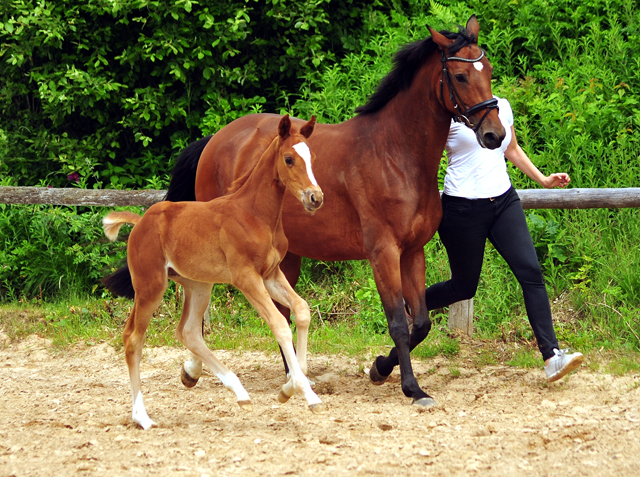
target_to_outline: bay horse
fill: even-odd
[[[394,68],[381,82],[366,104],[356,109],[356,116],[340,124],[318,124],[310,143],[318,157],[316,173],[327,195],[326,205],[312,219],[295,207],[292,197],[286,195],[283,206],[283,223],[290,249],[280,266],[292,286],[298,281],[302,256],[324,261],[369,260],[395,347],[390,361],[400,363],[402,392],[420,406],[434,405],[436,401],[419,387],[411,366],[410,351],[427,337],[431,326],[425,302],[425,270],[424,247],[437,230],[442,214],[437,178],[438,169],[452,119],[461,121],[474,130],[480,145],[495,150],[501,143],[506,133],[498,117],[497,102],[491,91],[492,66],[478,45],[479,23],[473,15],[464,27],[457,33],[429,29],[431,37],[405,46],[394,56]],[[166,199],[207,201],[226,194],[230,185],[256,162],[259,148],[275,132],[280,116],[273,114],[252,114],[237,119],[212,136],[203,139],[186,148],[177,162]],[[394,368],[380,355],[371,368],[370,377],[374,384],[382,384]]]
[[[208,202],[161,202],[150,207],[143,217],[131,212],[112,212],[103,219],[104,230],[109,239],[115,240],[122,225],[126,223],[135,224],[128,241],[127,256],[128,267],[104,279],[105,285],[117,295],[129,295],[133,287],[134,304],[123,334],[125,353],[130,376],[133,404],[132,419],[146,430],[154,424],[146,412],[140,388],[140,362],[145,333],[153,313],[159,307],[170,278],[184,287],[184,308],[175,336],[192,352],[192,360],[198,362],[186,367],[193,374],[200,375],[202,360],[225,386],[236,394],[238,403],[243,409],[251,410],[250,397],[235,374],[215,358],[204,342],[201,330],[204,311],[208,305],[214,283],[231,283],[239,289],[267,322],[282,350],[291,373],[290,378],[280,391],[279,400],[283,403],[296,392],[303,394],[313,412],[322,409],[321,401],[311,388],[307,377],[306,352],[310,313],[307,303],[296,294],[278,266],[287,251],[287,241],[282,224],[282,207],[285,190],[304,205],[305,213],[310,216],[323,205],[323,194],[313,175],[312,164],[316,159],[306,142],[315,127],[315,116],[297,130],[292,127],[291,119],[286,115],[280,119],[267,147],[262,147],[264,141],[256,145],[263,151],[259,157],[231,187],[233,193]],[[286,319],[277,309],[272,299],[292,310],[295,314],[298,333],[298,359],[292,344],[292,334]]]

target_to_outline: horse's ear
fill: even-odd
[[[286,115],[282,117],[279,123],[278,130],[279,136],[283,139],[285,139],[290,135],[291,121],[288,113]]]
[[[475,38],[476,44],[478,40],[479,30],[479,23],[474,13],[469,19],[466,25],[466,28],[469,34]]]
[[[435,30],[428,26],[427,26],[432,36],[434,42],[442,49],[448,49],[456,40],[446,38],[446,37]]]
[[[311,119],[301,128],[300,132],[302,136],[308,139],[311,135],[314,129],[316,122],[316,116],[312,115]]]

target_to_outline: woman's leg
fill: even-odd
[[[529,320],[544,360],[554,356],[553,348],[559,348],[553,325],[548,296],[534,246],[527,225],[521,203],[515,190],[511,189],[508,193],[496,199],[496,219],[489,232],[489,239],[506,261],[522,287],[525,304]]]
[[[448,306],[453,303],[473,297],[477,289],[488,232],[493,219],[493,208],[488,200],[478,201],[443,195],[442,203],[443,207],[443,217],[438,230],[439,236],[447,251],[451,272],[451,280],[440,282],[428,287],[425,293],[427,309],[431,310]]]

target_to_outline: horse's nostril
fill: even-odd
[[[316,199],[314,194],[311,194],[310,197],[310,201],[314,204],[316,203]]]
[[[502,141],[498,135],[493,132],[488,132],[483,135],[483,140],[484,146],[490,149],[494,149],[499,147],[500,146]]]

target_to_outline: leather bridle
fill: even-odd
[[[440,82],[440,100],[444,105],[443,97],[444,81],[446,80],[450,95],[450,100],[453,105],[455,112],[454,120],[463,123],[470,128],[476,133],[489,113],[494,109],[498,109],[498,100],[494,98],[481,102],[469,108],[466,107],[455,87],[450,74],[447,68],[447,61],[459,61],[469,63],[474,63],[482,60],[485,54],[482,50],[480,56],[474,59],[469,59],[455,56],[451,57],[447,57],[443,49],[441,61],[442,65],[442,74]],[[487,109],[478,123],[474,124],[470,121],[469,117],[483,109]]]

